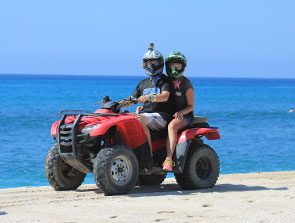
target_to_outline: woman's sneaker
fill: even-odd
[[[166,158],[166,159],[163,164],[163,170],[166,171],[172,171],[173,167],[174,165],[175,167],[175,164],[172,159]]]

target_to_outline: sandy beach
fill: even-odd
[[[179,223],[192,222],[285,222],[295,223],[295,170],[287,172],[276,172],[221,175],[215,187],[211,189],[187,191],[181,190],[173,178],[167,178],[162,186],[147,186],[135,187],[128,195],[112,196],[106,197],[97,189],[96,185],[83,185],[75,191],[68,191],[56,192],[50,187],[26,187],[0,190],[0,222],[45,222],[66,223],[115,222],[122,223],[139,222],[143,223],[154,222],[175,222]]]

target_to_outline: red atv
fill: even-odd
[[[134,114],[127,111],[120,112],[121,107],[127,103],[137,103],[135,99],[125,99],[119,103],[112,101],[106,96],[102,101],[102,108],[90,114],[86,111],[80,110],[61,111],[62,118],[51,126],[51,135],[57,143],[49,150],[45,163],[45,171],[48,181],[55,190],[74,190],[81,185],[87,173],[93,172],[95,181],[98,187],[107,195],[123,194],[127,193],[138,183],[142,185],[160,185],[166,177],[167,172],[163,171],[161,165],[166,157],[166,145],[167,129],[160,132],[151,132],[153,159],[150,154],[150,150],[143,127]],[[206,122],[208,118],[196,117],[191,126],[179,133],[178,140],[173,158],[175,164],[173,171],[177,182],[184,189],[204,189],[213,187],[219,176],[219,161],[216,152],[202,141],[201,137],[205,136],[209,141],[221,138],[216,128],[210,127]]]

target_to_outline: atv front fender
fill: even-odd
[[[51,128],[51,136],[57,136],[58,134],[58,126],[60,122],[60,120],[59,120],[55,122],[54,122]]]
[[[90,136],[93,136],[104,135],[111,127],[116,126],[118,131],[119,131],[123,141],[126,146],[132,149],[136,148],[146,143],[147,139],[143,128],[141,124],[137,119],[135,116],[125,115],[127,116],[121,116],[117,118],[113,118],[96,125],[95,129],[91,132]]]

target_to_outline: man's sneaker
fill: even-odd
[[[168,158],[167,157],[163,164],[163,170],[166,171],[172,171],[173,167],[174,165],[175,167],[175,163],[173,162],[174,161]]]

